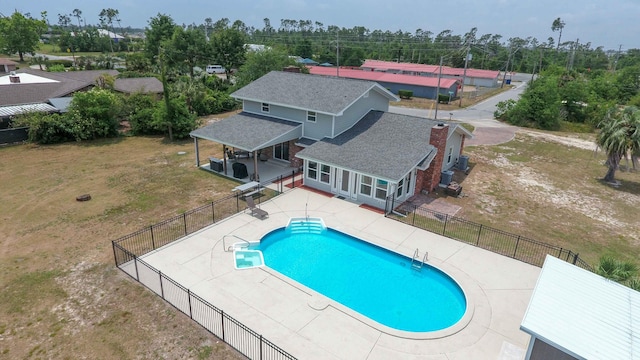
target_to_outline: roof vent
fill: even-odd
[[[446,126],[445,125],[445,124],[441,122],[437,124],[437,126],[442,127]]]

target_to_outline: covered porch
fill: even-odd
[[[243,182],[267,180],[290,174],[294,169],[292,165],[289,144],[302,136],[302,124],[290,121],[271,118],[266,116],[256,115],[243,112],[193,131],[190,134],[194,141],[196,157],[196,166]],[[203,139],[221,144],[223,157],[219,158],[210,157],[207,162],[201,163],[199,141]]]

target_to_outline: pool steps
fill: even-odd
[[[419,250],[417,247],[412,258],[411,267],[413,270],[420,271],[428,259],[428,252],[425,252],[421,262],[419,255]]]
[[[313,234],[320,234],[326,229],[326,225],[324,223],[321,218],[310,218],[307,217],[303,218],[291,218],[288,223],[286,228],[289,233],[296,234],[304,233]]]

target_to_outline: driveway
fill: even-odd
[[[465,145],[471,146],[482,145],[494,145],[504,143],[513,139],[518,128],[514,126],[495,120],[493,115],[497,104],[501,101],[512,99],[517,100],[526,87],[526,82],[514,83],[515,87],[467,108],[451,111],[442,112],[440,118],[455,120],[468,123],[476,127],[473,133],[474,138],[465,141]],[[389,106],[389,112],[421,117],[426,117],[428,112],[423,109],[415,109],[393,106]]]

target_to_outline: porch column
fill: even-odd
[[[195,155],[195,159],[196,167],[198,167],[200,166],[199,157],[199,145],[198,138],[196,137],[194,137]]]
[[[226,147],[223,143],[222,145],[223,149],[223,170],[225,175],[227,175],[227,158]]]
[[[258,181],[259,183],[258,166],[258,154],[257,150],[255,150],[253,151],[254,167],[254,173],[255,171],[254,177],[254,181]]]

